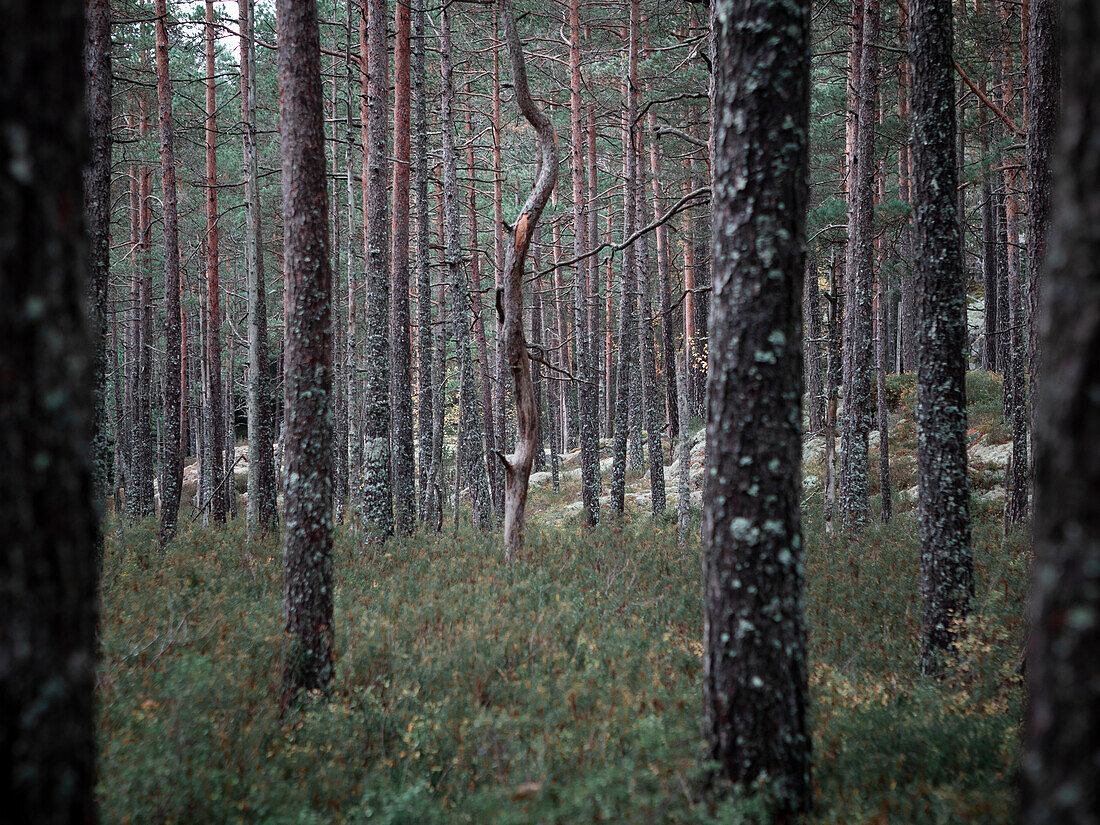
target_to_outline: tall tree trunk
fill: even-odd
[[[637,266],[639,301],[639,344],[643,409],[647,446],[651,496],[651,512],[656,517],[663,514],[666,503],[664,475],[664,457],[662,440],[664,400],[657,384],[655,338],[652,319],[652,292],[649,274],[648,238],[644,235],[638,239]],[[634,198],[636,230],[645,226],[645,172],[643,140],[640,128],[636,133],[635,191]]]
[[[804,284],[804,307],[806,376],[809,429],[811,433],[818,434],[824,429],[826,414],[826,402],[823,371],[823,347],[820,300],[817,265],[812,256],[808,255]]]
[[[989,150],[989,139],[990,125],[983,108],[980,129],[980,148],[982,176],[982,259],[984,304],[982,368],[992,372],[998,368],[998,287],[1000,281],[997,266],[996,243],[996,223],[994,213],[994,202],[992,189],[991,158]]]
[[[139,256],[140,276],[138,300],[138,333],[137,372],[134,474],[136,478],[137,514],[140,519],[155,517],[154,472],[155,438],[152,411],[152,377],[153,369],[152,310],[151,195],[151,169],[142,165],[139,186]],[[143,98],[141,110],[141,135],[144,140],[147,130],[147,119]]]
[[[165,343],[163,416],[165,428],[164,447],[161,458],[162,470],[160,548],[164,549],[175,533],[182,488],[183,457],[181,453],[182,364],[181,355],[180,255],[178,236],[178,217],[171,85],[169,71],[166,0],[156,0],[155,9],[156,67],[163,208],[164,242]]]
[[[254,0],[239,0],[241,90],[241,110],[243,129],[243,152],[246,216],[245,240],[246,285],[248,308],[248,376],[247,409],[248,447],[247,521],[250,534],[254,536],[273,529],[277,526],[276,488],[273,443],[274,437],[272,416],[274,408],[269,371],[266,286],[263,259],[255,116],[256,78],[254,38]]]
[[[82,70],[86,3],[61,0],[47,4],[6,3],[0,37],[0,107],[4,120],[4,160],[0,165],[0,390],[0,525],[4,539],[0,557],[0,791],[7,817],[47,825],[95,821],[95,728],[94,705],[98,524],[94,468],[96,352],[103,342],[86,312],[91,275],[103,262],[98,256],[89,264],[84,231],[104,228],[84,225],[81,167],[91,148],[85,121],[85,77]],[[103,34],[102,8],[92,8],[87,31],[94,40]],[[96,82],[110,82],[98,73],[104,65],[97,61]]]
[[[460,380],[459,440],[457,446],[457,463],[461,476],[468,484],[472,518],[475,528],[486,531],[492,529],[492,509],[480,428],[478,402],[470,345],[470,304],[460,245],[458,189],[454,132],[455,127],[453,71],[450,30],[450,10],[445,6],[442,12],[442,36],[441,49],[443,92],[441,114],[443,137],[443,175],[445,256],[452,299],[452,327],[455,343]]]
[[[366,262],[364,332],[365,356],[364,399],[363,509],[365,521],[376,538],[383,538],[393,533],[393,496],[391,471],[389,381],[390,337],[390,274],[387,260],[386,213],[387,209],[386,150],[388,71],[386,28],[387,0],[367,0],[360,26],[361,77],[366,91],[362,121],[364,150],[363,199]]]
[[[85,103],[90,150],[84,169],[84,197],[86,230],[89,241],[90,299],[92,318],[94,417],[94,438],[92,448],[92,466],[95,499],[101,507],[107,497],[112,461],[107,404],[107,304],[109,299],[112,143],[111,117],[112,73],[110,21],[110,10],[108,0],[87,0],[85,7],[84,69]],[[103,549],[101,541],[96,548],[97,557],[101,557]]]
[[[396,506],[396,533],[407,536],[413,530],[416,516],[415,503],[411,351],[411,322],[409,290],[410,110],[410,48],[411,24],[410,9],[407,1],[396,4],[394,131],[392,258],[392,275],[391,286],[392,302],[391,321],[392,341],[391,394],[393,414],[393,495]]]
[[[1041,376],[1036,397],[1034,547],[1026,672],[1028,701],[1022,762],[1020,825],[1055,823],[1078,825],[1095,822],[1100,808],[1100,596],[1100,469],[1096,449],[1100,432],[1100,302],[1100,228],[1096,220],[1100,204],[1100,64],[1096,43],[1100,35],[1100,9],[1085,0],[1066,0],[1061,4],[1065,43],[1061,125],[1055,161],[1056,188],[1038,319]],[[1031,94],[1032,117],[1044,117],[1036,107],[1047,105]],[[1041,59],[1033,37],[1031,52],[1033,62]],[[1032,14],[1044,13],[1033,0]]]
[[[221,320],[219,274],[219,243],[216,135],[217,126],[215,44],[217,35],[215,29],[214,0],[206,0],[205,23],[205,157],[206,161],[205,180],[207,309],[206,339],[208,376],[207,417],[208,450],[212,458],[212,484],[217,487],[226,471],[223,450],[225,436],[222,414],[221,357]],[[222,523],[226,520],[226,501],[224,495],[215,495],[210,507],[211,515],[215,522]]]
[[[842,527],[855,531],[866,523],[869,510],[868,502],[870,409],[870,387],[874,277],[873,217],[874,213],[874,131],[876,123],[877,49],[879,0],[863,0],[861,54],[858,64],[859,70],[857,119],[851,167],[850,200],[855,219],[849,221],[850,231],[845,292],[846,349],[849,366],[844,386],[844,406],[842,420],[842,465],[839,514]]]
[[[659,305],[661,316],[661,370],[665,385],[665,405],[670,439],[676,440],[680,433],[675,336],[675,328],[671,306],[670,265],[666,227],[663,223],[655,231],[655,240],[657,252]],[[653,217],[655,222],[662,220],[662,203],[664,199],[658,141],[651,138],[649,144],[651,182],[654,200]],[[649,116],[649,129],[652,135],[656,130],[655,115],[651,109]]]
[[[1040,367],[1041,351],[1037,320],[1042,302],[1044,265],[1053,186],[1051,156],[1058,118],[1061,86],[1059,36],[1060,3],[1055,0],[1029,0],[1027,95],[1028,104],[1026,162],[1028,189],[1027,234],[1027,265],[1030,332],[1028,344],[1028,360],[1031,396],[1035,399],[1043,373]]]
[[[582,496],[586,522],[590,527],[599,521],[600,470],[599,465],[599,435],[592,392],[598,379],[589,351],[588,288],[590,258],[574,263],[574,330],[576,345],[577,418],[579,431]],[[568,11],[569,41],[571,138],[570,150],[573,208],[574,257],[579,259],[587,254],[589,226],[585,207],[587,176],[585,157],[586,134],[582,129],[582,95],[579,0],[569,0]]]
[[[284,565],[284,604],[287,644],[284,658],[282,703],[284,710],[300,690],[329,689],[334,675],[333,636],[332,420],[330,411],[332,382],[331,273],[328,243],[328,201],[325,169],[323,108],[317,4],[306,0],[276,0],[279,25],[279,85],[284,237],[284,270],[287,286],[285,385],[288,400],[285,445],[288,479],[285,496]]]
[[[920,287],[919,354],[917,415],[923,627],[921,666],[926,675],[941,672],[943,655],[954,643],[960,622],[967,617],[974,586],[970,541],[969,493],[967,475],[965,369],[965,292],[959,224],[957,220],[954,93],[952,63],[951,0],[911,0],[909,29],[914,133],[914,202],[917,274]]]
[[[541,158],[539,175],[520,211],[506,248],[502,285],[504,293],[502,300],[503,314],[502,333],[514,387],[517,423],[517,439],[514,451],[509,456],[499,455],[505,467],[505,501],[504,534],[506,560],[512,561],[522,548],[525,508],[538,424],[538,414],[531,381],[530,362],[523,330],[523,272],[527,253],[541,214],[557,179],[558,155],[556,137],[550,120],[534,102],[529,91],[524,58],[510,0],[498,0],[511,64],[517,106],[537,135]]]
[[[421,521],[428,521],[429,473],[432,461],[432,427],[434,405],[443,401],[434,397],[433,362],[432,301],[429,262],[430,221],[428,196],[427,136],[427,106],[425,52],[426,25],[425,0],[413,0],[413,11],[415,27],[413,57],[413,95],[416,123],[415,154],[416,262],[417,307],[418,407],[417,434],[419,441],[419,498]]]
[[[713,119],[712,242],[715,290],[711,315],[703,535],[704,583],[704,729],[710,752],[725,779],[747,787],[762,779],[768,786],[768,804],[781,822],[811,806],[810,735],[807,723],[807,672],[802,589],[802,534],[800,517],[802,380],[801,285],[804,278],[809,116],[809,3],[742,3],[720,0],[711,9],[714,44],[713,110],[730,115]]]
[[[619,353],[615,392],[615,419],[612,475],[610,485],[610,507],[615,514],[622,515],[625,508],[625,497],[628,442],[631,435],[631,384],[636,382],[638,367],[636,305],[635,260],[636,250],[634,244],[628,244],[623,251],[620,272]],[[630,13],[632,24],[626,33],[628,41],[628,78],[624,83],[625,110],[623,124],[624,183],[623,240],[633,235],[636,216],[633,200],[633,184],[637,154],[632,148],[630,129],[635,117],[636,109],[634,90],[630,78],[636,76],[637,54],[638,45],[633,21],[637,11],[636,3],[632,0]]]

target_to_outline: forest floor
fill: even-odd
[[[416,823],[757,822],[749,799],[715,801],[704,792],[707,768],[701,733],[701,598],[698,542],[685,553],[676,548],[673,514],[653,520],[643,495],[618,523],[584,531],[576,504],[578,481],[566,477],[559,492],[537,485],[524,555],[512,568],[503,563],[498,540],[461,528],[368,547],[343,527],[338,531],[335,598],[336,682],[332,695],[311,697],[281,720],[278,714],[282,628],[281,561],[277,537],[250,543],[240,519],[222,530],[185,526],[164,557],[157,552],[153,522],[110,534],[103,572],[101,666],[98,683],[99,795],[104,822]],[[969,375],[976,598],[964,641],[943,682],[925,681],[917,668],[920,619],[917,525],[911,491],[915,478],[912,377],[892,380],[891,468],[896,491],[894,520],[871,525],[857,541],[829,540],[823,532],[820,450],[808,442],[804,506],[806,598],[816,809],[809,823],[1002,823],[1012,817],[1022,698],[1019,672],[1029,551],[1026,528],[1002,536],[1000,498],[1007,431],[1001,422],[1000,384],[986,374]],[[649,481],[639,477],[631,485],[641,495]]]

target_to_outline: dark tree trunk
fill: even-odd
[[[666,225],[657,226],[655,242],[657,250],[659,303],[661,316],[661,369],[665,385],[665,404],[669,437],[674,442],[679,438],[680,430],[675,339],[675,327],[671,305],[670,265]],[[663,187],[660,178],[661,174],[660,155],[657,140],[651,139],[649,144],[651,181],[654,201],[653,212],[655,222],[662,219]],[[649,127],[652,134],[656,129],[655,113],[649,112]]]
[[[996,250],[996,226],[990,165],[991,161],[989,150],[989,122],[982,122],[980,144],[982,163],[982,255],[984,310],[982,364],[984,370],[993,371],[998,370],[998,295],[999,279]]]
[[[478,402],[470,343],[470,303],[459,238],[459,205],[454,130],[455,126],[453,72],[451,53],[449,10],[445,7],[442,13],[441,49],[443,92],[441,119],[443,134],[443,174],[445,255],[452,302],[452,324],[460,379],[459,434],[457,445],[457,463],[461,477],[469,486],[472,520],[475,528],[486,531],[492,529],[492,505],[487,476],[483,443],[480,428]]]
[[[241,109],[243,129],[243,154],[245,179],[246,224],[245,231],[246,285],[248,308],[248,371],[247,416],[248,446],[247,518],[248,528],[253,536],[277,527],[276,487],[273,444],[274,432],[272,419],[274,408],[269,370],[266,293],[259,194],[255,115],[256,79],[254,36],[254,0],[240,0],[239,7],[241,66]]]
[[[398,2],[396,6],[394,130],[392,257],[392,276],[391,283],[392,305],[390,326],[392,331],[391,394],[393,417],[393,496],[396,506],[396,532],[400,535],[410,534],[415,526],[416,505],[413,430],[411,349],[411,323],[409,291],[410,109],[410,44],[411,28],[410,9],[407,2]]]
[[[331,275],[328,241],[328,206],[324,146],[323,102],[317,4],[306,0],[276,0],[279,29],[279,86],[284,238],[284,270],[287,286],[285,385],[287,395],[285,448],[288,481],[285,494],[284,567],[284,605],[287,643],[283,675],[283,708],[302,690],[328,689],[334,676],[333,641],[333,526],[331,390],[332,386]]]
[[[1028,190],[1027,237],[1027,266],[1030,331],[1028,353],[1031,396],[1035,398],[1042,373],[1039,367],[1041,352],[1037,320],[1042,302],[1043,272],[1053,185],[1051,157],[1059,111],[1060,93],[1059,14],[1060,2],[1056,0],[1030,0],[1027,39],[1028,66],[1027,73],[1027,99],[1028,103],[1026,159]]]
[[[164,549],[175,533],[182,489],[183,457],[181,453],[181,390],[182,372],[181,349],[180,266],[177,196],[171,85],[169,72],[166,1],[157,0],[155,7],[156,66],[163,208],[164,244],[165,345],[164,417],[165,433],[161,458],[162,471],[160,548]]]
[[[577,420],[579,433],[582,495],[586,523],[591,527],[599,521],[600,502],[599,431],[592,394],[597,380],[597,373],[590,354],[588,284],[588,272],[592,259],[583,259],[574,263],[574,328],[576,347]],[[570,151],[573,209],[574,257],[579,259],[587,253],[589,225],[585,207],[587,176],[585,165],[586,134],[582,129],[582,93],[579,0],[569,0],[568,10],[569,40],[571,140]]]
[[[864,0],[859,68],[857,120],[851,166],[850,197],[854,218],[850,220],[850,230],[845,289],[845,326],[847,333],[844,343],[849,366],[845,375],[842,423],[842,466],[839,513],[842,526],[853,531],[865,524],[868,517],[869,444],[868,439],[871,426],[872,314],[874,286],[873,214],[874,210],[874,131],[876,123],[878,0]]]
[[[813,258],[807,254],[807,263],[804,282],[804,326],[806,338],[805,347],[808,418],[810,432],[816,434],[821,433],[825,426],[826,410],[823,369],[824,365],[820,297],[817,266]]]
[[[107,499],[112,460],[107,406],[107,305],[109,300],[112,142],[111,117],[112,71],[109,3],[105,0],[88,0],[85,6],[84,74],[85,82],[85,103],[90,149],[84,171],[84,196],[86,229],[89,241],[90,293],[92,313],[94,416],[94,438],[92,453],[95,497],[100,506]],[[103,548],[99,546],[96,553],[101,556]]]
[[[389,379],[390,340],[390,273],[387,259],[386,214],[387,210],[386,151],[388,72],[386,26],[387,0],[367,0],[360,26],[360,52],[365,98],[363,117],[364,167],[363,207],[364,211],[366,268],[365,288],[364,343],[365,347],[364,402],[363,505],[366,524],[377,539],[393,533],[393,496],[391,473]]]
[[[951,0],[911,0],[909,29],[914,131],[914,202],[917,276],[920,292],[918,394],[917,411],[923,625],[921,668],[927,675],[940,673],[942,654],[952,646],[960,622],[967,616],[974,587],[970,543],[969,493],[967,475],[965,369],[965,284],[956,197],[955,118],[952,60]]]
[[[138,264],[140,271],[137,312],[137,365],[135,401],[134,468],[137,516],[140,520],[155,516],[154,473],[155,439],[152,412],[152,374],[153,370],[152,309],[151,208],[151,170],[143,165],[139,185],[139,241]],[[141,136],[145,137],[147,120],[143,104],[141,115]]]
[[[809,809],[812,801],[805,628],[802,607],[802,535],[800,517],[802,364],[801,287],[804,274],[809,115],[809,3],[780,4],[719,0],[712,9],[714,49],[712,150],[713,154],[712,241],[715,291],[711,307],[707,425],[706,490],[703,497],[704,621],[704,733],[724,778],[747,787],[762,778],[768,783],[773,811],[781,820]]]
[[[1021,777],[1023,787],[1020,825],[1085,825],[1096,822],[1100,804],[1100,598],[1100,467],[1096,446],[1100,441],[1100,267],[1100,226],[1096,220],[1100,202],[1100,51],[1100,8],[1088,0],[1066,0],[1061,4],[1065,35],[1062,124],[1056,160],[1053,217],[1038,320],[1041,376],[1036,401],[1034,535],[1035,554],[1029,610],[1030,632],[1026,664],[1028,695]]]
[[[0,525],[4,539],[0,557],[0,788],[6,818],[47,825],[94,822],[94,687],[98,523],[94,484],[95,395],[97,331],[88,318],[88,251],[84,239],[82,169],[90,148],[86,130],[83,64],[86,3],[61,0],[50,4],[2,3],[0,37],[0,101],[5,135],[0,153],[0,396]],[[92,8],[89,36],[103,36],[103,9]]]

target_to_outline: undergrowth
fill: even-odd
[[[226,528],[205,530],[187,524],[163,557],[157,551],[154,523],[111,533],[104,562],[98,713],[102,820],[109,823],[726,823],[762,821],[750,799],[715,800],[703,792],[707,764],[701,734],[701,603],[699,549],[677,551],[673,525],[636,513],[620,524],[591,530],[530,524],[524,557],[508,568],[496,540],[462,528],[368,547],[343,528],[338,534],[335,618],[337,674],[332,695],[309,697],[283,720],[278,717],[282,639],[281,553],[277,536],[250,543],[240,520]],[[917,527],[912,504],[901,503],[890,525],[872,524],[856,543],[824,540],[820,490],[804,501],[806,596],[816,808],[808,823],[999,823],[1010,819],[1021,707],[1019,668],[1028,549],[1022,530],[1002,541],[999,511],[975,509],[976,608],[946,679],[937,684],[921,678],[917,665],[920,619]]]

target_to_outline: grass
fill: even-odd
[[[590,531],[532,523],[523,560],[507,568],[496,540],[461,529],[367,548],[346,531],[338,534],[336,608],[337,679],[332,695],[311,697],[282,721],[277,714],[282,643],[281,557],[277,538],[249,543],[239,521],[219,531],[186,526],[164,557],[157,553],[155,524],[143,524],[111,536],[105,557],[98,706],[102,819],[109,823],[659,823],[755,822],[751,799],[714,800],[702,792],[706,767],[701,733],[701,601],[698,547],[678,552],[672,525],[632,511],[622,523]],[[999,510],[976,508],[974,539],[977,592],[974,615],[951,672],[941,684],[922,680],[917,668],[920,615],[915,513],[905,502],[890,525],[873,524],[856,544],[824,540],[819,493],[805,502],[806,592],[817,807],[809,823],[999,823],[1010,819],[1022,705],[1017,665],[1023,640],[1022,607],[1029,554],[1023,531],[1002,539]],[[971,416],[992,415],[999,397]]]

